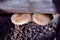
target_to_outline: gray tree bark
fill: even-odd
[[[4,0],[6,1],[2,0],[4,1],[0,1],[0,9],[1,9],[8,12],[15,13],[56,13],[56,11],[53,3],[52,0]]]

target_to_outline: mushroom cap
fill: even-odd
[[[11,20],[13,24],[20,25],[26,24],[26,23],[30,22],[31,19],[30,16],[31,18],[30,14],[15,14],[11,16]]]
[[[44,14],[34,14],[33,17],[33,21],[38,24],[43,26],[47,25],[50,21],[50,17]]]

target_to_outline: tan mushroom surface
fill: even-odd
[[[50,21],[50,17],[44,14],[34,14],[33,17],[33,21],[38,24],[43,26],[47,25]]]
[[[31,18],[30,14],[13,14],[11,17],[12,24],[13,23],[17,25],[20,25],[25,24],[29,22],[30,22]]]

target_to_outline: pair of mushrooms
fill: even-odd
[[[28,23],[32,21],[39,25],[45,26],[46,25],[51,21],[51,19],[48,15],[44,14],[31,14],[33,15],[29,14],[15,14],[11,16],[11,20],[13,24],[14,23],[16,25],[22,25]]]

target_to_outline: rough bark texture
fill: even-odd
[[[27,24],[19,26],[18,28],[14,26],[15,25],[11,23],[10,16],[13,14],[0,14],[0,40],[54,40],[55,37],[56,39],[56,34],[54,29],[55,29],[53,24],[56,24],[52,22],[55,22],[53,21],[49,23],[49,24],[45,26],[39,25],[33,22],[31,22]],[[59,33],[58,31],[57,33]]]
[[[2,9],[2,10],[14,13],[18,12],[16,13],[55,13],[55,8],[53,3],[52,0],[1,0],[0,3],[0,9]]]

